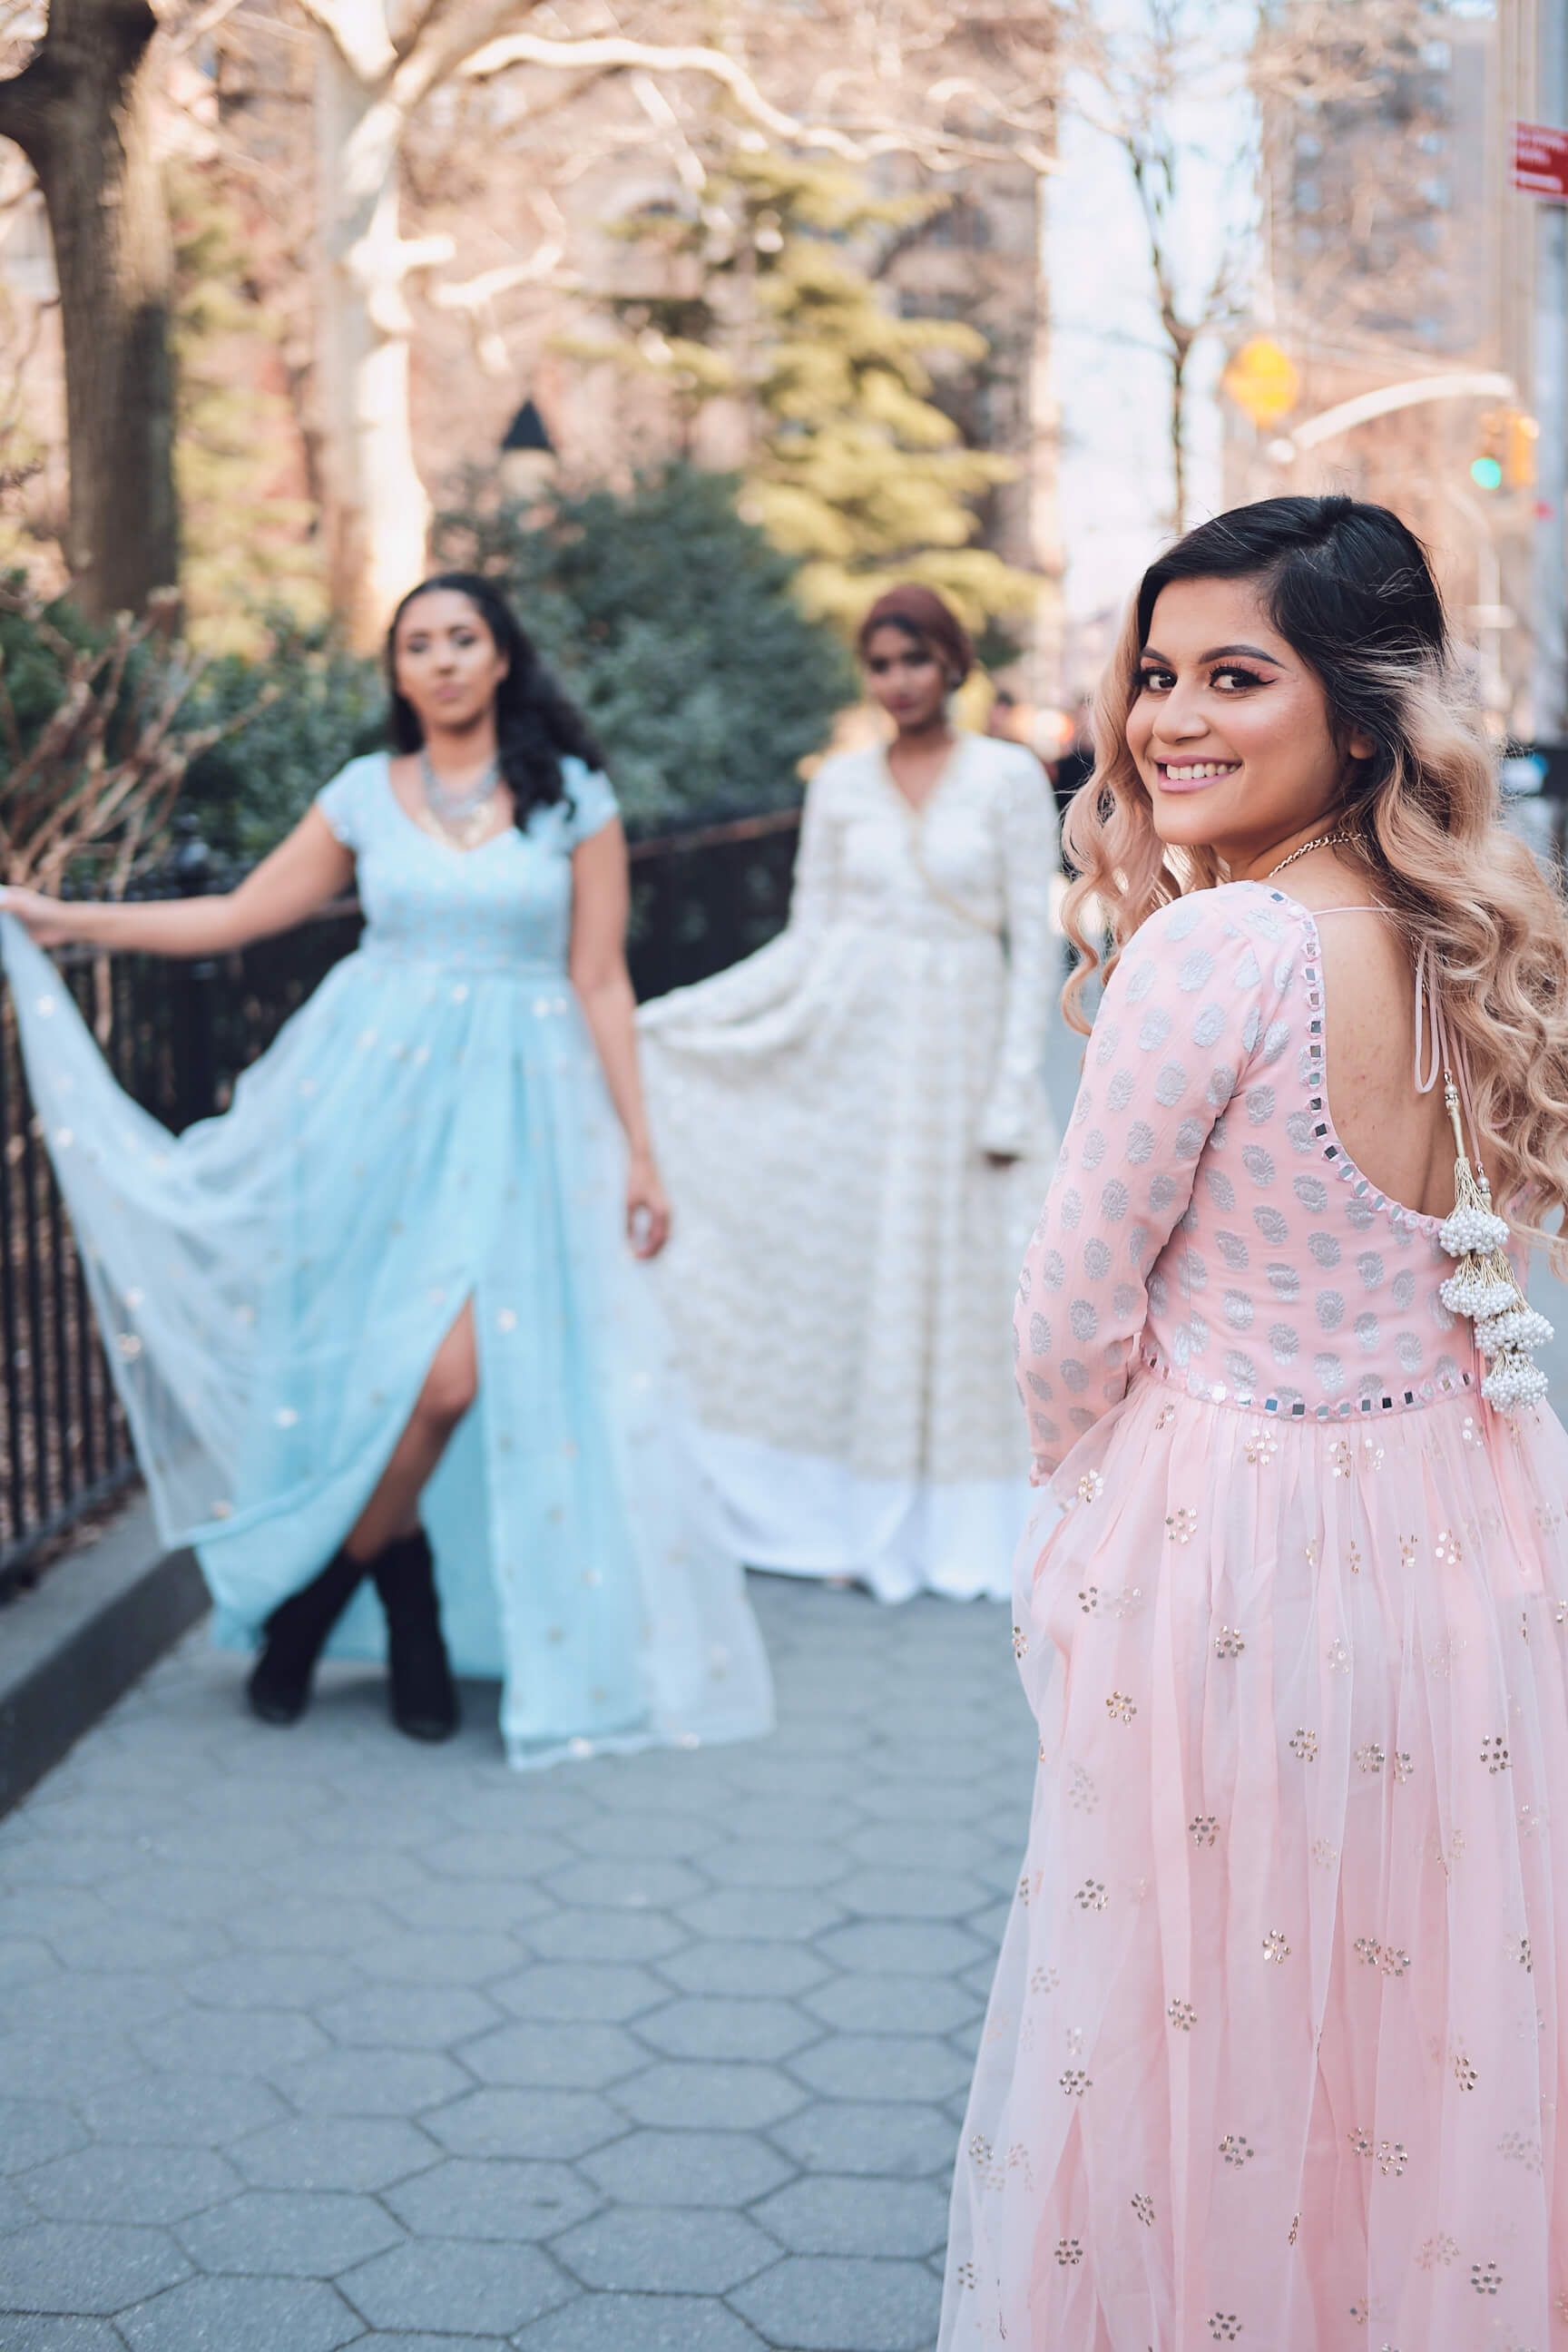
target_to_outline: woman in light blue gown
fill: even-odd
[[[553,688],[492,583],[446,573],[411,592],[388,634],[395,751],[354,760],[329,783],[290,836],[227,897],[142,904],[61,903],[19,888],[3,894],[0,935],[36,1106],[77,1231],[95,1306],[165,1542],[195,1544],[216,1602],[219,1638],[261,1645],[248,1687],[254,1711],[273,1723],[300,1716],[320,1652],[389,1657],[394,1721],[413,1738],[444,1738],[458,1723],[451,1672],[502,1678],[501,1730],[516,1764],[601,1748],[744,1738],[771,1721],[768,1668],[738,1568],[710,1523],[641,1259],[663,1246],[668,1214],[647,1138],[624,954],[626,857],[614,797],[578,716]],[[357,878],[366,933],[237,1086],[233,1108],[174,1138],[119,1089],[41,948],[68,940],[174,956],[220,955],[300,922]]]

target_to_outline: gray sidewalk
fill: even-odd
[[[295,1731],[266,1732],[240,1711],[240,1663],[188,1638],[0,1828],[0,2340],[10,2352],[320,2352],[352,2343],[423,2352],[511,2344],[531,2352],[926,2352],[935,2338],[947,2189],[993,1956],[1024,1843],[1035,1747],[1001,1606],[922,1601],[886,1612],[855,1592],[752,1579],[779,1684],[781,1727],[767,1742],[509,1774],[499,1757],[491,1692],[469,1690],[466,1731],[447,1749],[417,1750],[387,1728],[375,1680],[339,1668]]]

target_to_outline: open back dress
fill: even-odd
[[[174,1138],[118,1088],[53,967],[12,920],[0,932],[35,1104],[78,1234],[96,1311],[165,1542],[194,1543],[218,1606],[219,1636],[247,1643],[277,1602],[311,1579],[339,1547],[374,1488],[444,1336],[472,1300],[480,1388],[423,1498],[455,1669],[502,1680],[501,1726],[514,1762],[543,1761],[574,1748],[733,1738],[766,1729],[772,1713],[766,1662],[735,1558],[723,1548],[693,1465],[647,1277],[623,1238],[624,1151],[592,1042],[566,975],[574,848],[616,814],[608,782],[566,759],[564,798],[465,854],[417,827],[395,795],[384,753],[347,765],[316,803],[355,860],[366,932],[238,1083],[231,1109]],[[379,1655],[384,1628],[367,1586],[333,1639],[333,1654]]]
[[[1014,1644],[1041,1734],[1032,1829],[996,1979],[958,2160],[942,2352],[1194,2352],[1219,2342],[1274,2352],[1458,2352],[1568,2342],[1568,2066],[1561,1970],[1568,1970],[1568,1441],[1544,1407],[1505,1420],[1484,1404],[1471,1328],[1444,1308],[1437,1221],[1388,1200],[1348,1159],[1330,1116],[1321,967],[1314,919],[1278,889],[1251,882],[1197,892],[1156,913],[1132,938],[1104,993],[1062,1157],[1020,1283],[1019,1373],[1042,1490],[1016,1564]]]

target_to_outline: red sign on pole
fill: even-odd
[[[1568,131],[1516,121],[1513,126],[1513,185],[1521,190],[1558,202],[1568,202]]]

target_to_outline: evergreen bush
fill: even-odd
[[[259,658],[235,652],[211,660],[198,679],[186,709],[203,725],[229,722],[244,711],[253,712],[239,731],[225,737],[192,761],[181,797],[180,818],[221,860],[248,865],[270,849],[302,816],[314,796],[350,758],[384,743],[386,698],[379,664],[348,652],[326,627],[301,627],[289,615],[273,615],[271,648]],[[262,708],[254,708],[266,687],[273,691]]]
[[[793,593],[798,565],[736,511],[737,480],[679,463],[641,478],[626,496],[607,489],[556,493],[531,509],[489,499],[471,478],[463,504],[437,520],[436,562],[481,570],[507,582],[528,629],[599,736],[630,828],[644,833],[793,806],[802,796],[801,761],[824,748],[836,713],[855,697],[855,677],[836,631],[804,615]]]

